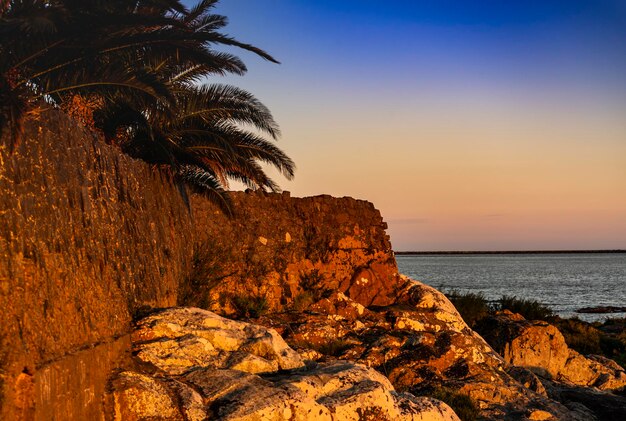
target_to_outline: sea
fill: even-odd
[[[587,322],[598,321],[608,318],[626,317],[626,313],[596,314],[578,314],[576,310],[585,307],[607,306],[626,307],[626,253],[571,253],[556,254],[546,253],[544,254],[445,254],[397,255],[396,259],[401,273],[432,286],[445,293],[450,291],[482,293],[487,299],[495,301],[504,295],[535,300],[549,307],[560,317],[577,317]]]

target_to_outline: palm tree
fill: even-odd
[[[249,93],[231,86],[213,84],[201,86],[193,86],[175,90],[175,100],[172,108],[162,111],[157,109],[138,111],[128,104],[116,101],[96,113],[97,126],[104,128],[105,136],[120,146],[122,150],[132,156],[157,165],[165,165],[191,185],[194,190],[205,194],[229,212],[228,199],[223,193],[229,179],[237,180],[252,188],[275,191],[280,189],[265,173],[259,162],[273,165],[288,179],[293,178],[295,167],[293,161],[263,135],[273,140],[279,136],[279,129],[268,109]]]
[[[147,66],[138,66],[125,59],[130,57],[133,50],[141,49],[140,42],[150,46],[164,37],[162,33],[167,30],[174,31],[179,21],[167,15],[163,10],[168,10],[170,14],[185,11],[177,1],[164,1],[160,11],[154,9],[144,10],[140,13],[127,13],[130,1],[68,0],[49,1],[41,0],[10,0],[3,10],[0,19],[0,97],[2,101],[1,124],[13,133],[13,142],[17,141],[20,126],[27,113],[35,113],[46,104],[60,105],[65,100],[75,94],[95,94],[102,97],[113,93],[153,101],[172,98],[165,85]],[[172,42],[162,42],[160,51],[173,53]]]
[[[269,110],[250,94],[237,88],[219,85],[198,86],[199,82],[212,75],[245,74],[245,64],[235,55],[213,50],[214,45],[227,45],[250,51],[270,61],[277,62],[270,55],[254,46],[240,42],[219,32],[228,23],[225,17],[211,13],[218,0],[203,0],[188,11],[178,0],[32,0],[26,1],[10,0],[7,7],[0,10],[0,127],[10,130],[12,139],[19,139],[19,128],[25,116],[45,106],[57,106],[73,112],[79,107],[88,110],[84,120],[100,131],[108,142],[119,145],[123,151],[151,163],[167,167],[175,174],[203,191],[218,203],[225,204],[224,187],[228,187],[228,179],[235,179],[255,188],[278,190],[277,185],[267,177],[259,163],[264,162],[276,167],[288,178],[293,177],[294,163],[270,141],[278,138],[279,130]]]

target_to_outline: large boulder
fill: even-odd
[[[171,375],[178,375],[199,367],[222,368],[234,369],[254,373],[262,373],[302,367],[303,362],[299,355],[289,347],[278,333],[272,329],[224,318],[206,310],[180,307],[165,310],[146,317],[137,324],[137,328],[132,335],[133,347],[138,358]]]
[[[482,335],[504,359],[510,365],[527,368],[540,376],[551,380],[584,387],[593,387],[603,390],[613,390],[622,388],[626,386],[626,374],[623,368],[612,361],[605,358],[592,356],[588,358],[573,350],[568,347],[563,336],[556,327],[542,321],[528,321],[518,314],[514,314],[508,311],[503,311],[482,321],[476,328]]]

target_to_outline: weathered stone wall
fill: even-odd
[[[21,145],[11,154],[5,146],[0,147],[0,378],[2,408],[0,419],[60,419],[84,419],[77,415],[101,413],[101,396],[77,397],[103,389],[103,378],[117,356],[110,344],[129,331],[132,314],[142,306],[169,306],[176,303],[178,282],[184,277],[191,249],[187,244],[192,235],[189,210],[174,185],[148,166],[120,154],[116,149],[103,144],[59,113],[50,112],[38,123],[27,123]],[[43,393],[53,397],[58,393],[70,400],[66,403],[33,406]],[[68,368],[67,358],[83,361],[98,361],[99,367]],[[72,373],[72,382],[64,386],[59,382],[49,381],[53,373]],[[94,353],[76,359],[76,352],[90,348]]]
[[[229,219],[202,197],[192,195],[189,208],[175,185],[155,169],[122,155],[116,148],[107,146],[59,112],[48,112],[37,122],[27,123],[21,145],[12,153],[0,146],[0,392],[0,419],[107,419],[103,395],[111,370],[122,367],[130,349],[127,338],[133,315],[143,307],[165,307],[177,304],[195,305],[228,314],[238,313],[251,315],[306,306],[337,289],[363,305],[385,305],[393,302],[397,277],[396,264],[381,215],[370,202],[334,197],[290,198],[288,194],[235,193],[231,196],[236,215]]]
[[[188,291],[179,296],[182,304],[198,305],[224,314],[241,313],[250,308],[253,316],[260,311],[283,311],[295,305],[301,307],[325,294],[339,290],[364,306],[389,304],[396,298],[393,280],[398,277],[396,263],[380,212],[371,203],[361,200],[323,196],[300,198],[291,198],[288,193],[270,194],[259,192],[233,192],[231,197],[236,214],[231,220],[197,196],[192,201],[198,241],[195,254],[199,262],[207,262],[209,267],[196,268],[197,279],[191,277]]]

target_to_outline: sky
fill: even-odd
[[[388,223],[393,246],[396,251],[611,249],[626,249],[626,0],[470,0],[222,0],[215,11],[230,18],[225,33],[267,50],[282,63],[275,65],[246,52],[237,52],[249,67],[247,75],[210,79],[214,82],[234,84],[251,92],[271,109],[283,132],[278,144],[297,164],[294,181],[275,176],[281,187],[296,196],[323,194],[355,197],[373,202]]]

